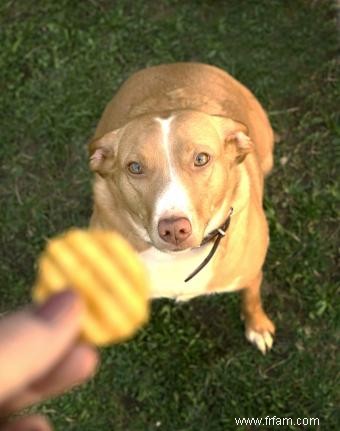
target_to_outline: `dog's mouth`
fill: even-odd
[[[192,249],[198,248],[200,247],[200,243],[191,245],[176,246],[167,244],[161,245],[150,242],[150,246],[151,245],[158,249],[159,251],[171,254],[173,253],[176,254],[180,254],[181,252],[185,252]]]

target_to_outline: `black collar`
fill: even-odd
[[[184,281],[187,282],[190,280],[207,265],[214,255],[221,240],[225,235],[229,227],[231,219],[233,212],[233,208],[231,207],[227,218],[223,224],[218,228],[209,233],[203,240],[200,245],[201,246],[206,244],[214,238],[216,237],[214,244],[211,250],[208,255],[203,261]]]

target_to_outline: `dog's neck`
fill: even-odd
[[[189,281],[203,269],[209,262],[213,257],[218,248],[219,244],[222,239],[226,234],[230,224],[232,213],[233,215],[233,208],[231,207],[227,218],[223,224],[212,232],[202,241],[201,246],[205,245],[205,244],[214,239],[214,244],[212,248],[207,256],[202,262],[184,281],[187,282]]]

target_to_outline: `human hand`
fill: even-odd
[[[78,296],[71,291],[67,290],[48,299],[46,303],[38,308],[27,308],[1,318],[0,323],[0,418],[29,405],[39,402],[54,395],[58,394],[87,379],[93,374],[98,362],[98,354],[94,348],[77,341],[80,330],[81,313],[83,304]],[[24,418],[12,423],[8,422],[1,427],[1,418],[0,423],[0,431],[50,431],[51,427],[46,419],[38,415]]]

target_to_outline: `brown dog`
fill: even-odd
[[[92,227],[118,230],[139,252],[149,269],[154,297],[169,297],[184,301],[199,295],[243,289],[243,312],[246,328],[246,337],[264,353],[271,348],[275,327],[262,308],[260,294],[263,265],[269,241],[267,222],[262,206],[264,176],[272,169],[273,133],[265,112],[250,91],[224,71],[208,65],[192,63],[178,63],[148,68],[135,74],[125,82],[105,110],[90,145],[90,167],[96,173],[94,185],[94,209],[91,221]]]

